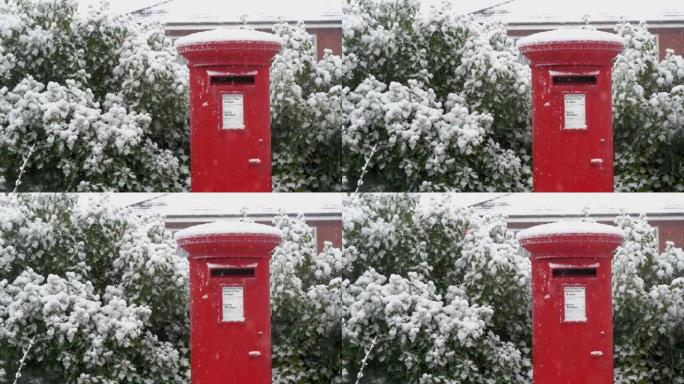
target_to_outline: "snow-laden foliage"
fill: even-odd
[[[283,50],[275,58],[271,68],[271,103],[273,138],[273,165],[274,189],[281,191],[333,191],[341,189],[340,153],[341,141],[341,129],[345,120],[341,102],[349,91],[341,85],[346,74],[341,57],[334,55],[328,50],[319,62],[311,38],[302,25],[292,26],[282,23],[274,26],[274,33],[282,38],[284,45]]]
[[[448,4],[427,14],[418,14],[419,2],[415,0],[352,0],[345,8],[343,23],[345,63],[350,75],[346,84],[352,89],[343,106],[349,120],[343,131],[343,169],[347,188],[355,189],[364,165],[368,162],[365,186],[369,190],[455,190],[459,191],[518,190],[529,188],[528,148],[529,144],[529,69],[517,61],[517,52],[502,25],[478,22],[469,17],[455,16]]]
[[[617,188],[622,190],[659,191],[684,191],[684,59],[669,49],[665,58],[660,62],[654,37],[643,24],[636,26],[623,23],[616,28],[617,33],[627,40],[625,50],[616,60],[613,71],[614,128],[615,135]]]
[[[647,224],[644,217],[637,219],[626,216],[616,219],[618,226],[624,230],[627,236],[625,243],[615,252],[613,279],[613,285],[616,379],[616,384],[659,383],[684,383],[684,251],[669,242],[663,253],[658,253],[658,245],[655,229]]]
[[[342,347],[341,330],[342,306],[342,291],[346,285],[341,277],[343,267],[341,250],[326,243],[324,250],[318,255],[312,228],[305,224],[302,216],[296,219],[280,216],[274,220],[275,224],[284,234],[283,242],[273,253],[271,264],[271,290],[273,349],[273,384],[329,383],[341,384],[340,351]]]
[[[429,202],[411,196],[363,194],[347,198],[344,210],[344,267],[348,281],[344,293],[343,357],[346,377],[354,382],[359,371],[363,369],[362,383],[531,383],[530,264],[501,217],[480,216],[466,210],[457,210],[448,196],[433,197]],[[628,234],[625,243],[616,250],[613,265],[613,291],[615,319],[615,381],[620,384],[652,383],[657,384],[684,383],[684,251],[671,243],[659,254],[655,231],[645,219],[625,216],[616,219],[616,224]],[[366,367],[360,367],[367,352],[369,356]]]
[[[343,326],[344,357],[347,376],[356,378],[361,362],[373,340],[376,340],[364,370],[364,383],[402,382],[419,383],[528,383],[530,379],[530,337],[529,260],[519,256],[517,243],[502,217],[480,217],[467,211],[455,209],[448,198],[425,204],[410,196],[365,194],[348,197],[344,209],[344,249],[349,286],[344,293],[345,322]]]
[[[159,26],[135,24],[128,16],[112,16],[107,7],[98,8],[85,15],[77,13],[77,2],[72,0],[10,0],[0,4],[0,175],[5,182],[4,188],[13,189],[22,164],[26,162],[21,189],[58,191],[113,190],[119,191],[178,190],[188,188],[187,70],[178,62],[175,50]]]
[[[13,378],[25,349],[34,340],[21,374],[24,383],[187,383],[189,379],[188,340],[189,336],[187,262],[176,255],[175,245],[161,218],[137,216],[125,209],[112,208],[104,201],[90,205],[76,205],[75,199],[62,196],[40,196],[24,195],[0,198],[0,367],[0,371]]]

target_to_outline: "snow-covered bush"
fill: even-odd
[[[478,216],[470,211],[453,208],[456,197],[440,196],[418,198],[413,196],[364,194],[350,197],[344,203],[344,292],[343,359],[347,380],[354,382],[359,371],[363,371],[362,383],[531,383],[530,265],[501,216]],[[670,243],[660,254],[654,230],[645,219],[624,216],[616,219],[616,223],[627,235],[626,242],[615,251],[613,279],[616,384],[652,383],[657,384],[684,383],[684,251]]]
[[[529,188],[529,106],[529,69],[517,61],[517,52],[501,24],[482,24],[468,17],[455,16],[448,4],[427,14],[419,14],[419,2],[415,0],[353,0],[346,6],[343,22],[345,66],[350,73],[347,85],[352,89],[343,107],[349,118],[343,133],[343,167],[346,188],[355,190],[358,180],[364,175],[366,190],[455,190],[459,191],[520,190]],[[367,162],[366,175],[361,174]]]
[[[273,349],[273,384],[329,383],[341,384],[340,352],[342,347],[341,330],[342,308],[341,302],[344,285],[341,276],[343,266],[341,250],[327,244],[322,252],[318,254],[312,229],[304,222],[302,217],[296,219],[280,216],[275,219],[275,224],[284,234],[283,242],[273,253],[271,264],[271,290]]]
[[[658,244],[655,229],[648,225],[643,217],[637,219],[626,216],[617,218],[616,223],[626,234],[626,242],[616,251],[613,266],[613,286],[616,380],[616,384],[659,383],[684,383],[684,251],[669,242],[663,253],[658,253]]]
[[[341,128],[345,119],[342,109],[342,99],[348,92],[342,85],[342,80],[346,75],[341,58],[328,51],[319,62],[311,38],[302,25],[292,26],[282,23],[274,26],[274,33],[282,38],[284,45],[283,50],[276,57],[271,68],[271,103],[273,138],[273,167],[274,189],[281,191],[333,191],[341,189],[340,153],[341,149]]]
[[[178,62],[175,50],[159,26],[139,25],[126,16],[113,16],[105,6],[85,15],[77,13],[77,2],[72,0],[11,0],[0,3],[0,146],[0,178],[5,182],[4,188],[12,189],[25,161],[21,190],[79,191],[90,190],[144,191],[149,190],[180,190],[188,187],[187,70]]]
[[[613,73],[614,132],[615,132],[617,188],[623,190],[656,191],[684,191],[684,59],[670,50],[660,62],[654,36],[648,32],[645,25],[620,24],[615,30],[626,40],[625,50],[615,61]]]
[[[75,199],[62,196],[15,195],[0,198],[0,363],[0,370],[13,379],[21,358],[33,339],[25,365],[21,370],[22,382],[45,383],[187,383],[189,379],[188,340],[189,339],[187,261],[177,256],[173,239],[160,218],[139,217],[124,209],[111,208],[106,201],[89,205],[77,205]]]
[[[344,357],[347,375],[355,379],[364,356],[373,344],[364,372],[364,383],[402,382],[419,383],[528,383],[530,379],[530,334],[529,261],[519,256],[517,244],[503,217],[479,217],[467,211],[455,209],[449,199],[437,199],[429,204],[419,204],[418,198],[402,195],[380,195],[365,194],[349,197],[344,203],[344,249],[349,286],[344,292],[345,323],[343,327]]]

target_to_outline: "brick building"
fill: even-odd
[[[197,32],[218,28],[235,28],[246,25],[258,30],[269,31],[275,23],[282,21],[293,24],[301,21],[311,35],[319,57],[323,57],[324,49],[331,49],[334,54],[340,55],[342,51],[342,0],[302,0],[292,1],[255,0],[241,1],[183,0],[168,0],[130,12],[135,17],[148,21],[157,21],[163,25],[167,35],[173,39]]]
[[[646,2],[627,2],[620,0],[576,0],[568,2],[552,2],[537,0],[474,0],[468,1],[446,0],[452,2],[452,9],[459,14],[470,14],[480,20],[498,20],[506,25],[509,35],[514,39],[538,32],[560,28],[579,27],[587,24],[605,31],[612,32],[617,24],[623,20],[634,24],[644,21],[655,36],[660,58],[664,57],[666,49],[673,49],[676,54],[684,55],[684,3],[671,0],[653,0]],[[207,0],[167,0],[130,12],[141,19],[158,21],[164,25],[168,36],[175,38],[192,33],[219,27],[236,27],[246,24],[258,29],[268,31],[279,19],[291,23],[304,22],[316,45],[319,57],[323,56],[323,50],[327,48],[339,55],[342,51],[342,5],[344,0],[298,0],[294,2],[264,0],[224,3]],[[421,12],[427,12],[433,7],[441,7],[442,0],[422,0]]]
[[[222,220],[237,220],[246,217],[260,223],[272,225],[272,219],[281,213],[291,217],[296,217],[300,214],[304,215],[306,223],[314,229],[314,233],[319,251],[323,249],[324,243],[328,240],[335,247],[341,248],[342,238],[342,194],[316,194],[310,193],[288,194],[222,194],[158,194],[146,195],[139,199],[135,199],[125,204],[138,213],[163,216],[167,229],[175,232],[186,227]]]
[[[634,218],[644,213],[649,224],[656,228],[660,251],[664,250],[666,242],[671,241],[678,247],[684,248],[684,194],[669,193],[653,194],[641,194],[637,193],[623,194],[547,194],[494,194],[475,202],[468,204],[478,214],[501,214],[507,216],[508,226],[514,232],[536,225],[562,220],[578,220],[588,215],[591,219],[607,224],[614,225],[614,219],[621,214],[628,214]]]
[[[515,39],[534,33],[543,31],[588,25],[604,31],[613,32],[616,25],[622,21],[637,24],[642,21],[646,23],[650,32],[654,34],[660,57],[664,57],[666,49],[673,49],[676,54],[684,55],[684,2],[672,0],[631,1],[615,0],[576,0],[564,2],[555,2],[535,0],[502,0],[472,12],[473,16],[481,20],[498,20],[505,24],[509,35]]]

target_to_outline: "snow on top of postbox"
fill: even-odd
[[[211,223],[194,226],[178,231],[175,235],[175,240],[212,235],[235,234],[244,234],[267,235],[277,236],[282,238],[283,234],[280,230],[272,226],[250,222],[234,221],[219,221]]]
[[[575,221],[561,221],[552,223],[535,226],[527,229],[521,230],[517,235],[517,240],[522,240],[547,236],[558,235],[586,234],[605,235],[624,237],[624,232],[618,227],[592,222]]]
[[[624,45],[624,39],[618,35],[601,31],[575,28],[573,29],[560,29],[533,34],[519,39],[516,45],[518,48],[535,45],[558,42],[597,42],[614,43]]]
[[[219,28],[217,29],[191,34],[178,39],[175,44],[176,47],[182,47],[207,43],[226,42],[252,42],[273,43],[282,45],[282,40],[277,36],[273,34],[254,30],[233,28]]]

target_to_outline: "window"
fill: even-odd
[[[319,244],[318,243],[318,228],[316,225],[312,224],[311,223],[311,227],[313,231],[312,237],[315,245]]]
[[[530,257],[530,253],[523,247],[519,245],[518,250],[519,255],[524,258],[528,258]],[[519,232],[523,229],[522,228],[518,228],[514,229],[509,228],[509,229],[513,234],[514,237],[516,237],[518,233]]]
[[[317,34],[315,33],[310,33],[310,36],[313,48],[315,53],[319,52],[318,51],[317,40]]]
[[[518,62],[524,65],[529,65],[529,61],[518,49]],[[510,37],[513,41],[513,44],[516,45],[518,40],[524,36],[512,36]]]

